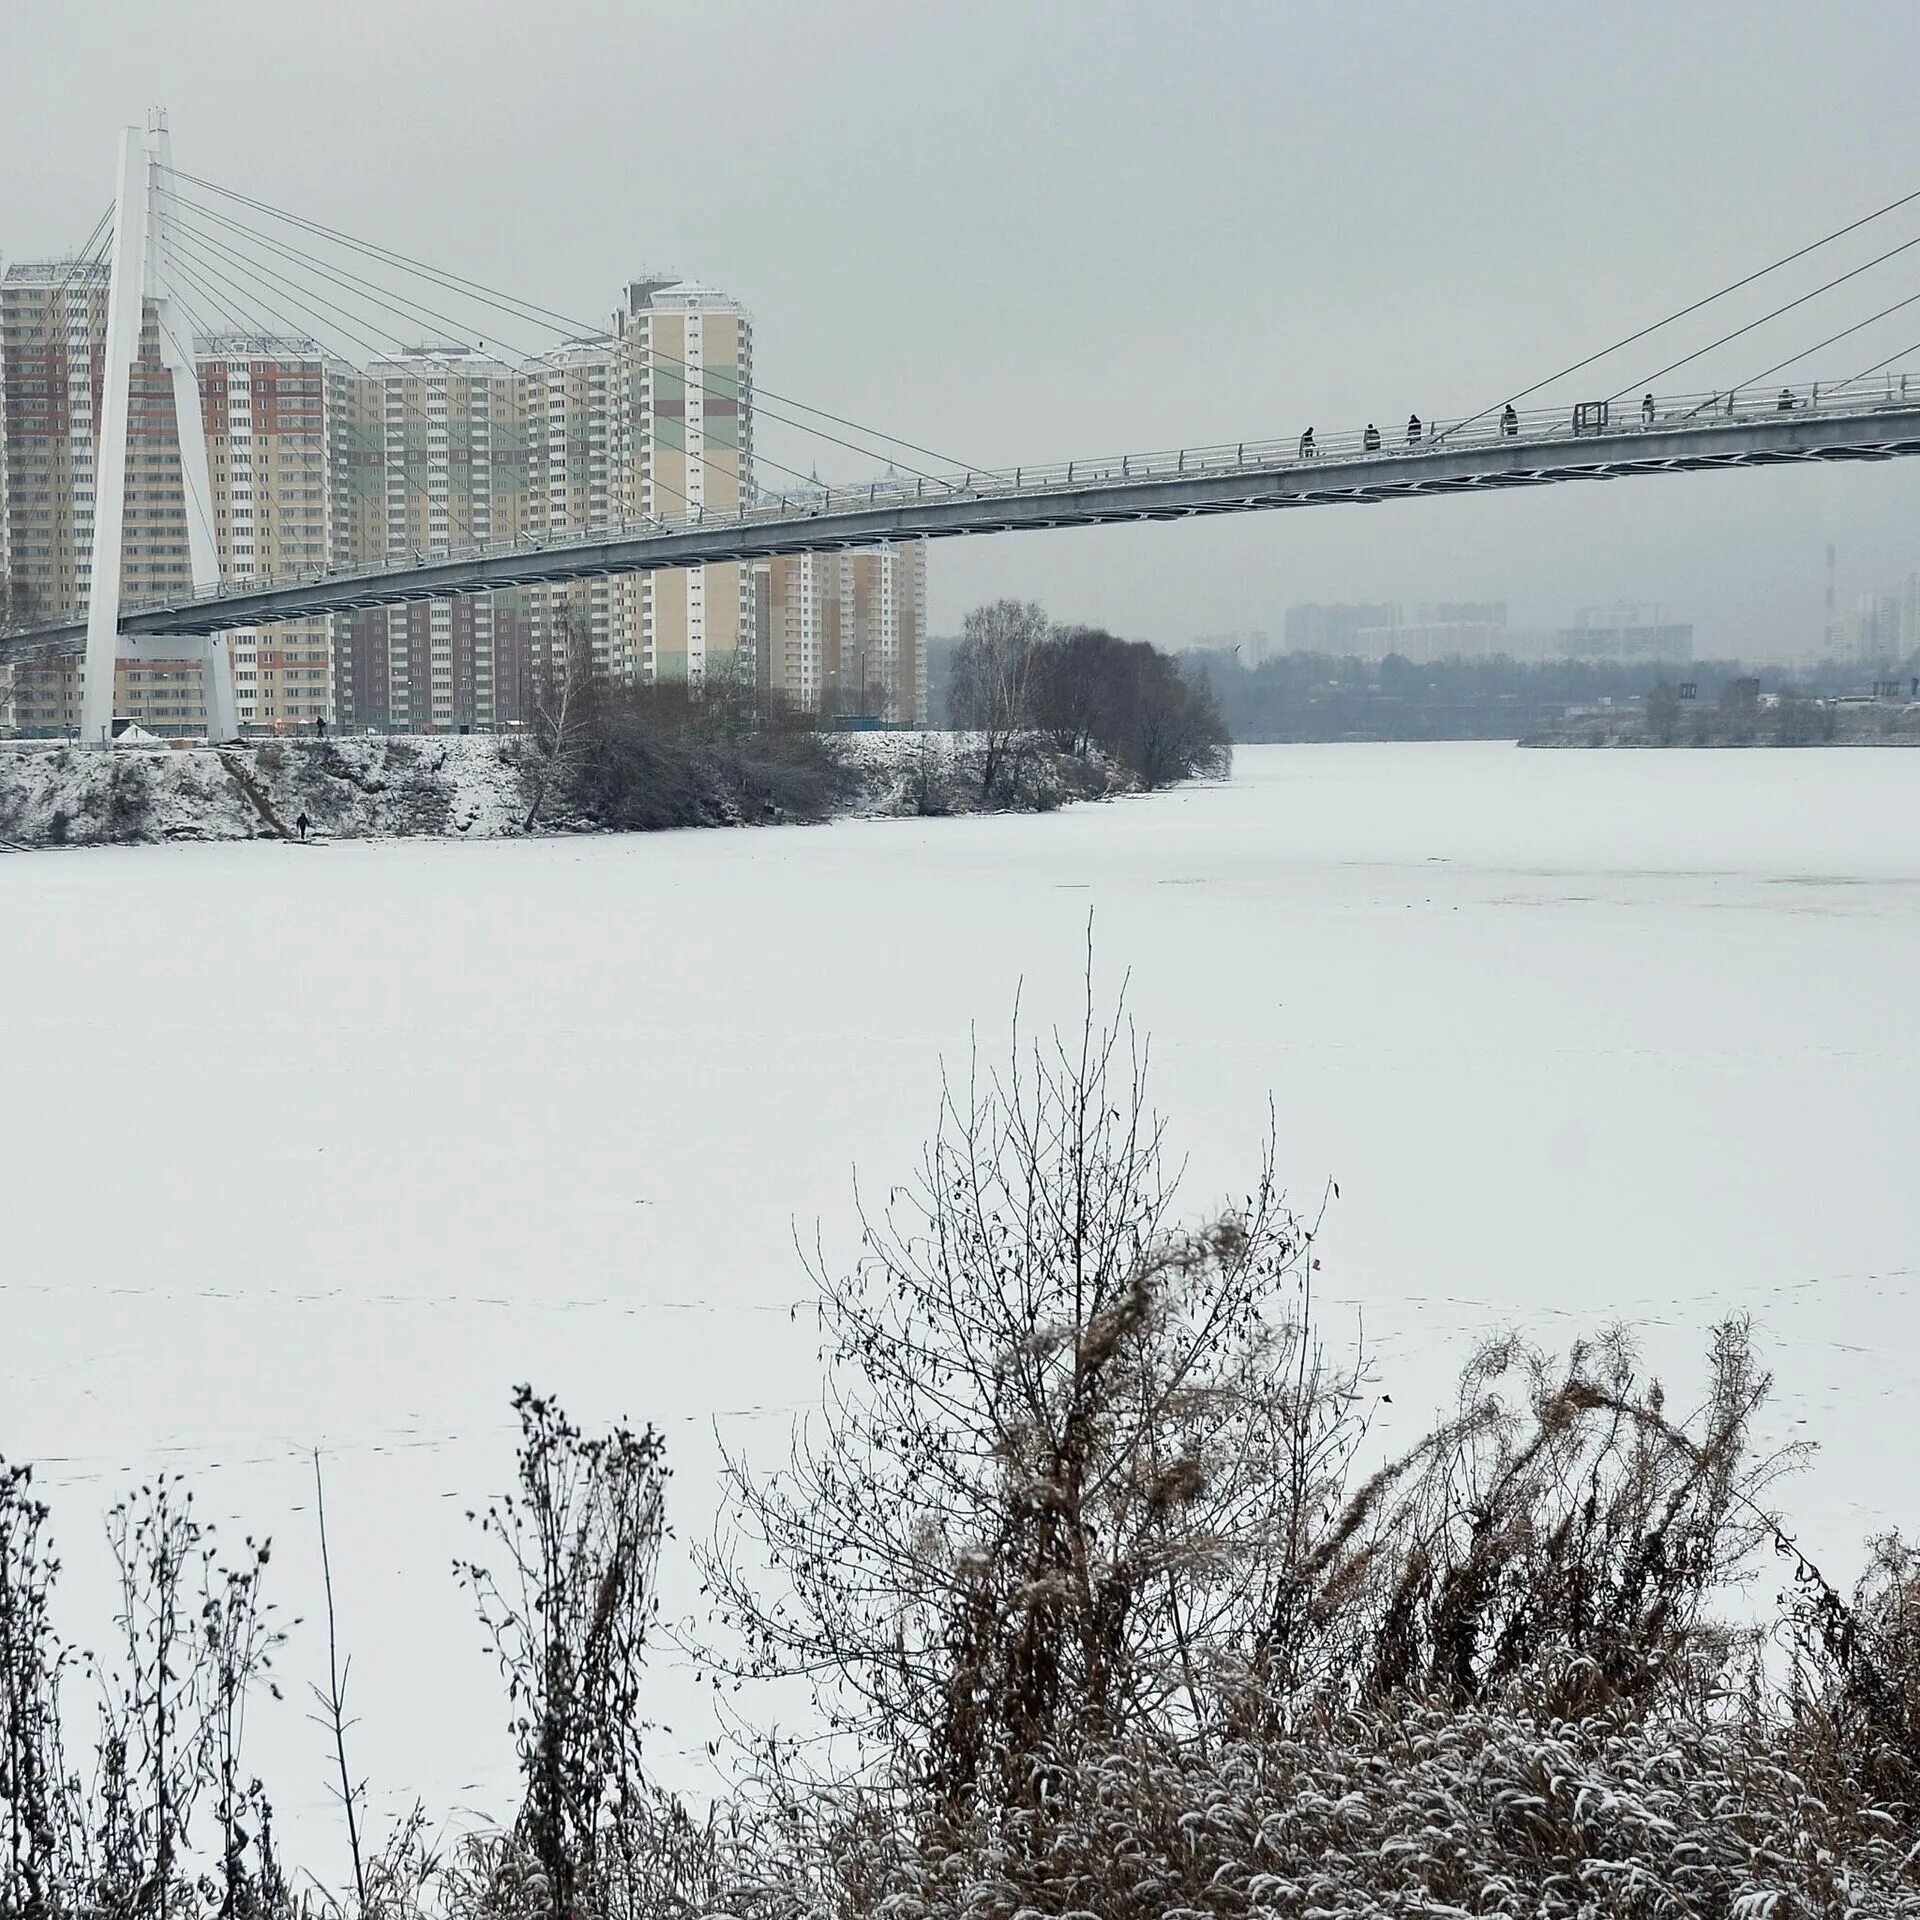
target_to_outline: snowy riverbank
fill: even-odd
[[[314,834],[330,840],[405,837],[498,838],[525,833],[535,752],[525,739],[496,736],[351,736],[327,740],[258,740],[227,748],[119,748],[107,753],[58,743],[9,743],[0,748],[0,840],[27,847],[227,841],[291,836],[304,813]],[[980,811],[979,744],[969,735],[926,732],[823,736],[847,776],[845,796],[831,811],[856,816],[959,814]],[[1036,743],[1028,749],[1019,809],[1037,811],[1130,789],[1131,780],[1102,763],[1085,761]],[[789,818],[750,793],[705,793],[688,810],[687,824],[749,825]],[[593,831],[598,821],[559,814],[549,805],[542,814],[542,830]]]

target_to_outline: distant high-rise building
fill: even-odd
[[[1840,622],[1838,656],[1861,666],[1887,666],[1902,656],[1903,602],[1897,595],[1862,595]]]
[[[96,453],[104,374],[109,275],[104,265],[57,261],[14,264],[0,279],[0,499],[11,594],[27,601],[34,619],[55,622],[84,618],[90,591]],[[131,380],[121,592],[126,600],[190,591],[193,583],[172,379],[161,359],[157,308],[148,301]],[[197,657],[119,662],[113,709],[164,738],[205,731],[203,678]],[[15,670],[11,688],[11,724],[33,734],[55,734],[79,728],[83,674],[79,659]],[[211,514],[211,502],[195,501],[196,513]],[[191,355],[191,342],[177,342],[176,354]]]
[[[621,524],[632,518],[630,449],[633,426],[627,349],[612,334],[568,343],[538,357],[523,370],[520,389],[526,448],[526,473],[520,531],[523,538],[556,539]],[[526,589],[524,597],[528,652],[535,672],[559,669],[563,628],[586,650],[595,674],[629,682],[637,673],[632,636],[638,582],[626,577]]]
[[[1400,607],[1383,603],[1328,604],[1308,604],[1289,607],[1285,617],[1285,648],[1288,653],[1309,652],[1344,657],[1358,652],[1360,633],[1398,627],[1403,621]]]
[[[926,638],[926,542],[912,541],[847,552],[777,556],[753,568],[759,647],[756,679],[764,695],[796,711],[866,718],[900,724],[926,724],[929,703]]]
[[[466,346],[423,346],[376,361],[340,382],[338,435],[348,479],[335,498],[335,525],[346,564],[428,558],[518,537],[526,468],[519,371]],[[517,618],[505,595],[470,595],[353,615],[337,647],[338,719],[345,726],[414,731],[493,726],[498,720],[500,616]]]
[[[1683,664],[1693,658],[1694,630],[1691,624],[1664,622],[1658,610],[1622,604],[1581,610],[1574,625],[1557,631],[1555,645],[1559,657],[1602,660],[1637,660]]]
[[[605,526],[735,513],[752,494],[751,323],[737,301],[692,283],[654,276],[630,283],[608,334],[569,342],[516,367],[465,344],[404,349],[356,369],[308,339],[238,332],[205,337],[187,347],[199,370],[211,498],[189,500],[152,304],[133,383],[122,577],[127,600],[191,590],[190,512],[205,526],[223,577],[243,581],[296,570],[418,560],[527,537],[565,539]],[[692,569],[456,598],[237,631],[229,637],[239,718],[246,727],[304,727],[329,717],[346,727],[412,731],[519,724],[563,626],[585,642],[595,671],[619,681],[763,683],[749,568],[718,562]],[[92,535],[93,446],[105,353],[108,276],[99,264],[58,262],[12,267],[0,286],[0,560],[7,568],[9,611],[51,621],[84,616]],[[881,693],[890,717],[925,711],[924,558],[917,544],[823,564],[807,588],[822,609],[824,648],[812,665],[811,699],[856,710]],[[196,734],[207,718],[194,661],[124,663],[114,708],[161,733]],[[75,660],[17,673],[0,717],[47,733],[78,724],[81,665]]]
[[[750,320],[738,302],[693,283],[644,278],[630,284],[615,324],[629,383],[629,497],[636,516],[726,515],[737,512],[752,492],[752,333]],[[634,677],[650,681],[755,680],[750,570],[734,561],[646,574],[632,583],[628,636]]]
[[[221,576],[237,580],[324,566],[331,557],[331,452],[327,423],[327,400],[332,364],[312,339],[242,334],[204,336],[196,346],[213,499],[207,508],[191,502],[193,511],[209,510]],[[306,729],[333,716],[332,621],[326,616],[228,632],[237,713],[242,726]]]

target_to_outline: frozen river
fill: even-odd
[[[307,1449],[322,1446],[363,1757],[383,1798],[507,1806],[503,1708],[447,1564],[469,1541],[465,1507],[506,1481],[512,1383],[531,1379],[584,1420],[654,1419],[674,1448],[673,1519],[683,1539],[711,1526],[713,1434],[770,1459],[817,1385],[794,1228],[850,1254],[850,1172],[875,1188],[908,1171],[934,1112],[940,1062],[1003,1044],[1017,986],[1032,1022],[1073,1014],[1091,911],[1103,991],[1130,979],[1196,1209],[1250,1177],[1272,1095],[1283,1171],[1302,1205],[1339,1179],[1324,1246],[1330,1333],[1364,1324],[1404,1439],[1426,1420],[1475,1336],[1514,1323],[1553,1343],[1625,1317],[1683,1383],[1709,1323],[1748,1310],[1781,1382],[1771,1433],[1822,1441],[1820,1461],[1787,1495],[1818,1558],[1849,1578],[1866,1532],[1919,1518],[1910,1465],[1919,1439],[1920,753],[1535,753],[1482,745],[1246,748],[1230,784],[1035,817],[496,844],[244,845],[0,857],[0,1453],[39,1460],[74,1573],[67,1625],[100,1638],[98,1515],[131,1475],[186,1471],[213,1512],[275,1533],[280,1600],[312,1620],[318,1592]],[[290,1706],[269,1734],[275,1796],[296,1814],[324,1805],[320,1740]],[[684,1679],[662,1664],[663,1757],[707,1732]],[[310,1624],[284,1656],[294,1697],[324,1651]],[[674,1598],[685,1607],[684,1544],[669,1543]]]

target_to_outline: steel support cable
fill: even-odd
[[[90,268],[100,263],[94,257],[96,250],[103,261],[112,241],[112,225],[115,208],[111,202],[94,225],[78,254],[70,258],[60,279],[55,285],[50,298],[64,295],[82,268]]]
[[[1920,199],[1920,188],[1758,269],[1757,270],[1509,396],[1506,401],[1494,403],[1454,423],[1436,437],[1436,444],[1458,428],[1468,426],[1506,406],[1525,399],[1559,380],[1582,370],[1746,287],[1869,224]]]
[[[185,181],[390,264],[402,266],[451,289],[475,294],[498,310],[557,322],[573,333],[600,334],[604,328],[451,273],[370,242],[364,242],[342,232],[198,176],[167,168],[175,179]],[[756,390],[781,403],[949,465],[971,471],[991,471],[977,463],[972,463],[762,386]]]
[[[214,266],[200,258],[196,247],[195,256],[199,270],[214,278],[216,283],[224,285],[235,298],[241,301],[244,309],[246,294]],[[404,460],[398,466],[383,462],[383,470],[390,473],[397,471],[405,484],[412,486],[417,493],[431,505],[431,496],[406,470]],[[266,304],[265,310],[277,320],[280,325],[294,330],[303,337],[311,337],[310,332],[297,326],[296,322],[270,304]],[[402,405],[412,412],[424,423],[427,417],[402,400]],[[378,353],[363,337],[355,336],[362,346]],[[259,327],[258,332],[267,333],[269,329]],[[198,273],[191,275],[198,285]],[[246,328],[236,328],[236,332],[244,333]],[[310,312],[306,318],[311,319],[315,317]],[[472,531],[469,524],[469,536]],[[184,272],[186,267],[181,262]]]
[[[243,339],[250,334],[269,338],[270,330],[258,324],[257,320],[243,311],[238,313],[228,307],[224,299],[209,289],[188,268],[184,260],[175,259],[174,264],[180,275],[225,323],[231,336]],[[305,478],[321,485],[324,494],[325,471],[324,466],[324,448],[317,454],[303,445],[299,450],[299,460]],[[205,330],[210,337],[218,337],[212,327]]]
[[[189,230],[195,257],[206,272],[216,272],[214,262],[208,258],[209,252],[216,252],[234,268],[250,277],[255,283],[255,297],[262,297],[267,290],[265,283],[270,280],[292,297],[308,323],[317,322],[324,331],[328,322],[312,308],[302,306],[303,300],[313,300],[333,311],[337,318],[333,323],[363,349],[378,358],[387,358],[390,348],[404,354],[419,353],[419,349],[408,348],[401,337],[389,334],[375,322],[366,322],[389,346],[381,347],[355,328],[350,317],[334,303],[254,263],[198,230]],[[401,396],[387,396],[398,399],[401,408],[431,430],[431,418]],[[431,498],[407,472],[404,460],[397,467],[383,462],[384,471],[396,471],[431,503]],[[444,370],[458,372],[462,370],[459,365],[443,356],[427,353],[425,357]],[[293,325],[281,314],[282,324]],[[473,537],[470,517],[467,533]],[[305,337],[313,337],[309,326]]]
[[[376,297],[377,303],[404,319],[423,318],[456,328],[463,334],[469,330],[463,317],[446,314],[396,292],[398,304],[378,296],[395,291],[346,272],[303,250],[288,247],[257,231],[203,206],[197,210],[230,229],[250,235],[282,257],[307,268],[311,273],[342,289],[365,289]],[[764,464],[807,484],[811,476],[761,453],[755,457]],[[501,339],[500,344],[529,362],[542,359],[542,350],[531,349],[516,341]],[[818,431],[758,406],[769,417],[807,434]],[[734,399],[738,390],[723,392],[702,379],[699,390],[704,394]],[[697,456],[711,471],[737,478],[704,453]],[[691,505],[684,494],[660,481],[665,490]],[[194,229],[199,238],[216,245],[216,236]]]
[[[799,407],[803,413],[818,413],[822,419],[834,420],[840,424],[851,424],[853,432],[871,432],[877,440],[889,440],[905,447],[912,447],[916,453],[924,453],[924,447],[918,447],[908,440],[901,440],[892,434],[884,434],[877,428],[865,428],[856,422],[843,422],[839,416],[828,413],[819,407],[809,407],[802,401],[783,396],[771,388],[756,386],[751,403],[751,410],[763,419],[776,420],[783,426],[791,426],[793,430],[847,449],[865,459],[885,459],[891,465],[895,465],[882,447],[866,447],[850,440],[844,440],[805,420],[796,420],[762,403],[761,395],[778,399],[790,407]],[[296,248],[286,248],[265,234],[241,221],[234,221],[195,200],[182,200],[180,204],[187,205],[226,225],[263,242],[289,259],[295,259],[326,278],[337,278],[332,269],[312,253],[306,253]],[[696,369],[687,361],[669,353],[663,353],[649,342],[647,352],[651,358],[668,367],[677,367],[683,372],[699,372],[699,390],[706,396],[739,400],[739,385],[731,388],[719,388],[708,382],[707,369]],[[464,334],[470,330],[466,324],[419,301],[408,300],[402,294],[397,298],[416,311],[450,326],[456,326]],[[907,467],[908,472],[918,480],[931,480],[935,486],[942,486],[950,492],[958,492],[950,480],[941,474],[936,474],[917,467]],[[570,326],[596,340],[608,337],[606,328],[587,328],[577,321],[571,321],[564,315],[548,315],[554,319],[560,319]],[[769,467],[775,467],[799,480],[806,480],[807,476],[796,467],[787,467],[783,461],[776,461],[772,455],[761,455]],[[527,359],[538,359],[539,355],[508,340],[503,340],[500,345],[512,349]],[[389,301],[381,301],[393,313],[401,313],[402,319],[412,319]],[[356,275],[346,275],[346,279],[366,287],[370,282],[364,282]],[[944,453],[929,453],[929,459],[946,459]],[[213,236],[202,231],[199,237],[210,241]],[[432,270],[423,268],[418,270],[432,277]],[[296,215],[279,215],[284,219],[296,219]],[[526,319],[526,315],[516,315],[516,319]],[[989,468],[972,468],[972,470],[989,470]],[[668,488],[668,493],[677,492],[672,488]],[[685,499],[684,493],[679,494],[680,499]],[[386,288],[386,292],[392,292],[392,288]],[[701,454],[703,461],[708,458]]]
[[[244,301],[244,293],[206,258],[202,243],[207,247],[219,246],[208,235],[196,233],[192,236],[194,257],[203,271],[215,276],[217,280]],[[227,249],[220,246],[219,251],[257,282],[264,278],[270,278],[288,289],[299,304],[301,289]],[[432,496],[409,471],[404,456],[399,462],[383,458],[382,469],[386,474],[398,473],[404,484],[411,487],[418,496],[427,501],[430,512],[433,504]],[[358,346],[378,358],[385,357],[386,351],[370,341],[346,321],[336,322]],[[419,422],[431,428],[431,421],[419,408],[400,397],[399,405]],[[657,486],[672,494],[690,508],[695,504],[667,482],[656,481]],[[411,351],[396,336],[388,335],[376,325],[374,330],[404,353]],[[286,316],[270,304],[266,310],[274,314],[283,325],[294,325]],[[469,544],[475,544],[470,508],[466,528]],[[310,321],[320,318],[309,308],[304,316]],[[437,365],[448,366],[449,362],[429,356]],[[260,298],[261,289],[256,284],[255,295]],[[327,301],[322,303],[332,308],[334,303]],[[309,293],[308,298],[320,298]]]
[[[177,255],[171,264],[201,297],[208,300],[213,311],[230,323],[230,330],[234,336],[244,338],[249,332],[264,336],[269,329],[246,324],[250,317],[243,311],[237,314],[227,307],[225,300],[205,287]],[[330,505],[327,492],[324,448],[317,454],[303,446],[298,454],[303,477],[314,484],[322,502],[323,513],[330,521]],[[249,467],[256,499],[266,497],[258,471]],[[236,635],[249,635],[259,644],[261,629],[258,625],[233,630]],[[331,615],[317,618],[327,624],[327,647],[332,648]],[[238,480],[238,468],[231,468],[230,483]],[[316,633],[306,638],[318,641],[322,636]],[[194,363],[197,383],[198,365]]]
[[[252,278],[258,290],[274,285],[297,303],[314,302],[304,309],[306,318],[324,329],[328,324],[319,310],[324,309],[336,316],[333,323],[349,334],[356,344],[379,359],[390,358],[394,353],[425,359],[447,372],[464,372],[463,362],[441,349],[407,343],[406,337],[389,332],[378,321],[340,306],[337,302],[226,246],[217,237],[189,228],[198,258],[207,265],[212,254]],[[383,347],[359,330],[356,321],[386,343]]]
[[[210,301],[214,309],[228,324],[228,330],[234,337],[243,339],[250,334],[270,338],[270,330],[257,324],[243,311],[237,314],[216,294],[212,293],[188,267],[184,261],[174,262],[182,275],[202,297]],[[324,493],[326,475],[324,446],[317,453],[303,446],[298,451],[304,478],[320,485]],[[243,295],[228,282],[229,289],[237,298]]]
[[[1915,236],[1850,270],[1665,366],[1643,380],[1636,380],[1606,398],[1609,404],[1638,388],[1648,388],[1668,374],[1804,305],[1920,244],[1920,236]]]
[[[458,361],[423,347],[409,347],[401,336],[393,335],[363,315],[351,316],[339,304],[302,286],[230,249],[212,235],[192,229],[196,257],[212,272],[206,253],[213,251],[260,284],[269,280],[289,293],[298,305],[303,299],[317,302],[336,316],[332,324],[377,360],[390,358],[393,353],[424,359],[445,372],[459,373],[464,370]],[[431,418],[402,396],[392,396],[415,419],[431,429]],[[407,473],[404,460],[397,465],[383,462],[385,471],[397,471],[420,492],[419,484]],[[387,345],[378,345],[352,323],[357,316]],[[655,483],[690,507],[694,503],[666,482]],[[325,327],[328,323],[315,310],[306,309],[306,318]],[[318,263],[311,263],[316,271],[326,275]],[[471,517],[466,531],[472,539]],[[526,425],[525,415],[519,414],[520,424]]]
[[[54,306],[60,304],[61,339],[64,344],[66,336],[65,296],[83,270],[90,271],[104,261],[111,246],[114,203],[110,204],[96,221],[78,253],[68,259],[63,271],[49,293],[45,319],[42,324],[40,345],[43,355],[51,356],[53,347]]]
[[[403,294],[396,296],[400,304],[376,296],[393,289],[379,289],[359,277],[334,269],[317,257],[301,250],[285,247],[241,224],[213,213],[225,225],[253,235],[280,255],[305,268],[328,283],[349,291],[356,287],[373,289],[377,303],[403,319],[422,317],[456,328],[463,334],[470,330],[460,317],[448,315],[409,299]],[[216,247],[228,258],[237,260],[245,257],[225,246],[218,237],[194,227],[195,236],[209,247]],[[542,354],[515,341],[503,339],[500,344],[527,361],[538,360]],[[804,482],[808,480],[807,475],[768,456],[760,455],[765,464]],[[695,456],[713,472],[732,478],[739,478],[704,453]],[[818,432],[804,423],[787,421],[784,416],[760,408],[770,417],[807,433]],[[688,497],[661,481],[661,486],[689,505],[693,504]],[[721,390],[711,386],[703,379],[700,389],[704,394],[720,394]],[[399,337],[390,335],[376,325],[375,331],[400,346]],[[331,301],[324,301],[338,313],[344,311]],[[736,393],[725,393],[721,397],[734,398]],[[276,275],[283,285],[292,284]],[[458,364],[450,361],[445,363],[451,367]],[[402,351],[421,351],[402,347]],[[211,213],[210,209],[200,209],[204,213]]]
[[[206,286],[187,266],[184,260],[176,259],[173,263],[181,279],[208,303],[209,310],[226,323],[227,332],[242,339],[250,334],[266,337],[270,331],[243,311],[238,313],[228,307],[225,300]],[[324,459],[324,452],[317,456],[303,446],[298,453],[305,479],[324,484],[324,468],[316,469],[315,458]],[[218,338],[216,330],[210,325],[203,329],[209,338]],[[198,361],[194,360],[196,379],[198,374]],[[169,289],[176,292],[180,290],[177,285]]]
[[[408,257],[352,237],[191,175],[176,175],[278,218],[352,248],[387,264],[401,265],[450,290],[470,292],[498,310],[522,319],[535,318],[545,321],[557,321],[573,333],[593,337],[605,336],[606,328],[512,296],[496,296],[499,291],[445,272]],[[755,386],[756,393],[857,432],[921,454],[930,459],[975,471],[989,470],[903,438],[763,386]],[[838,440],[803,422],[791,422],[767,409],[760,409],[772,418],[794,426],[798,431],[815,434],[871,458],[888,458],[882,451]],[[692,371],[689,362],[650,348],[654,358],[665,364]],[[244,223],[228,223],[264,239],[256,229],[245,227]],[[212,215],[213,210],[196,201],[187,202]],[[939,478],[910,468],[921,478]]]
[[[1736,393],[1743,387],[1752,387],[1769,380],[1784,369],[1870,326],[1896,312],[1920,302],[1919,291],[1844,329],[1750,377],[1731,390]]]
[[[112,244],[114,205],[110,205],[95,223],[80,251],[66,262],[64,271],[52,290],[50,300],[65,295],[83,269],[92,269],[104,261]]]
[[[1920,342],[1916,342],[1865,368],[1851,378],[1847,384],[1870,377],[1874,373],[1879,372],[1916,353],[1920,353]]]

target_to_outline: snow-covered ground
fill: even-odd
[[[530,1378],[584,1419],[653,1418],[674,1447],[672,1597],[690,1607],[683,1539],[712,1525],[714,1435],[771,1458],[818,1381],[794,1226],[849,1254],[851,1169],[874,1190],[908,1169],[933,1114],[941,1059],[1002,1045],[1017,987],[1030,1024],[1074,1012],[1091,912],[1103,992],[1127,970],[1196,1208],[1248,1177],[1273,1094],[1282,1164],[1303,1203],[1339,1179],[1324,1250],[1331,1330],[1363,1326],[1393,1400],[1389,1442],[1423,1424],[1476,1335],[1515,1322],[1556,1343],[1622,1315],[1680,1375],[1714,1317],[1751,1310],[1781,1379],[1773,1436],[1819,1438],[1824,1452],[1790,1496],[1817,1557],[1847,1578],[1865,1533],[1919,1517],[1920,1313],[1913,1287],[1920,1110],[1920,756],[1863,753],[1575,754],[1454,745],[1242,749],[1232,782],[1032,816],[533,841],[222,845],[0,855],[0,1453],[40,1460],[71,1566],[68,1625],[102,1634],[98,1514],[131,1475],[186,1470],[214,1513],[276,1533],[280,1599],[311,1622],[318,1592],[307,1449],[326,1449],[336,1568],[365,1766],[383,1800],[506,1807],[504,1711],[447,1564],[470,1540],[464,1510],[508,1475],[511,1383]],[[263,1737],[274,1793],[309,1835],[326,1816],[320,1738],[289,1703]],[[685,1778],[709,1723],[688,1678],[661,1660],[657,1752]],[[291,1704],[324,1650],[310,1623],[284,1656]]]

